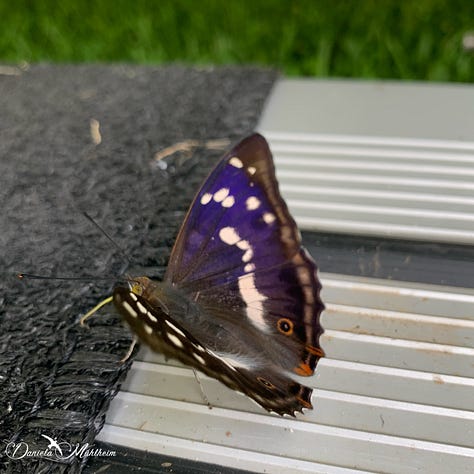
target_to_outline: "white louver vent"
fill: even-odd
[[[142,353],[140,361],[135,362],[121,392],[113,399],[100,440],[151,451],[258,472],[343,474],[371,472],[400,474],[421,473],[474,473],[474,290],[470,289],[361,278],[322,273],[323,295],[327,308],[321,321],[326,330],[321,343],[327,354],[309,383],[314,387],[313,410],[295,420],[266,414],[249,399],[204,376],[199,378],[214,409],[207,409],[191,370],[147,351]],[[266,108],[259,130],[267,137],[274,153],[281,190],[302,229],[452,243],[473,244],[474,236],[474,87],[288,80],[279,82]]]
[[[270,142],[276,163],[281,189],[297,222],[303,229],[398,238],[467,244],[474,245],[474,88],[463,86],[433,86],[392,84],[294,80],[280,82],[267,107],[259,128]]]
[[[305,135],[277,134],[268,133],[267,137],[270,141],[275,158],[282,193],[298,223],[303,229],[400,238],[469,244],[474,243],[474,150],[461,149],[455,150],[396,143],[382,145],[366,141]]]

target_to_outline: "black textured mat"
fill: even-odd
[[[78,325],[78,318],[110,293],[115,279],[129,266],[127,260],[80,212],[87,211],[112,237],[144,274],[158,274],[167,261],[171,247],[187,208],[199,184],[223,151],[199,147],[192,153],[178,153],[156,162],[155,154],[164,148],[186,139],[226,138],[233,142],[254,130],[265,99],[276,77],[274,72],[253,68],[194,69],[181,67],[155,68],[128,66],[34,66],[19,75],[0,75],[0,252],[1,283],[0,296],[0,472],[79,472],[88,459],[85,452],[60,460],[48,454],[48,436],[59,443],[65,455],[76,445],[92,444],[103,423],[108,405],[131,363],[120,364],[132,338],[109,307],[91,319],[89,330]],[[107,277],[111,279],[93,281],[19,280],[13,275],[20,271],[46,275]],[[26,452],[26,444],[30,452],[43,449],[42,453],[12,461],[7,455],[19,457]]]

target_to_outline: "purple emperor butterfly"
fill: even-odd
[[[319,321],[324,306],[319,296],[321,286],[316,273],[316,265],[302,246],[299,232],[279,192],[272,156],[266,140],[260,135],[254,134],[244,140],[224,156],[205,181],[192,203],[176,240],[163,282],[158,282],[142,277],[131,279],[128,287],[117,286],[113,294],[113,303],[139,339],[155,350],[195,368],[250,397],[268,411],[292,415],[304,408],[311,408],[311,389],[293,380],[288,373],[293,372],[302,376],[312,376],[318,361],[324,354],[319,344],[319,337],[323,331]]]

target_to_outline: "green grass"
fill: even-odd
[[[148,1],[140,0],[52,1],[0,0],[0,62],[126,62],[156,64],[175,62],[194,64],[259,64],[278,68],[288,75],[381,78],[471,82],[474,78],[474,53],[462,50],[462,38],[466,32],[474,29],[474,1],[416,0],[367,0],[355,1],[331,0],[164,0]]]

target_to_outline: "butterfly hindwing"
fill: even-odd
[[[208,375],[219,380],[232,389],[241,391],[256,401],[267,410],[282,414],[291,414],[304,408],[311,408],[311,390],[292,380],[273,365],[271,359],[257,356],[249,360],[251,369],[242,367],[234,353],[228,348],[223,346],[219,349],[214,343],[212,350],[208,344],[203,344],[176,320],[168,314],[169,310],[162,304],[152,304],[149,299],[124,287],[117,287],[114,292],[114,302],[124,319],[141,340],[154,350],[179,360],[185,364],[196,368]],[[139,279],[144,283],[145,295],[147,290],[145,279]],[[179,308],[172,308],[175,312],[180,313]],[[248,348],[243,343],[242,352]],[[155,283],[149,283],[155,288]]]

